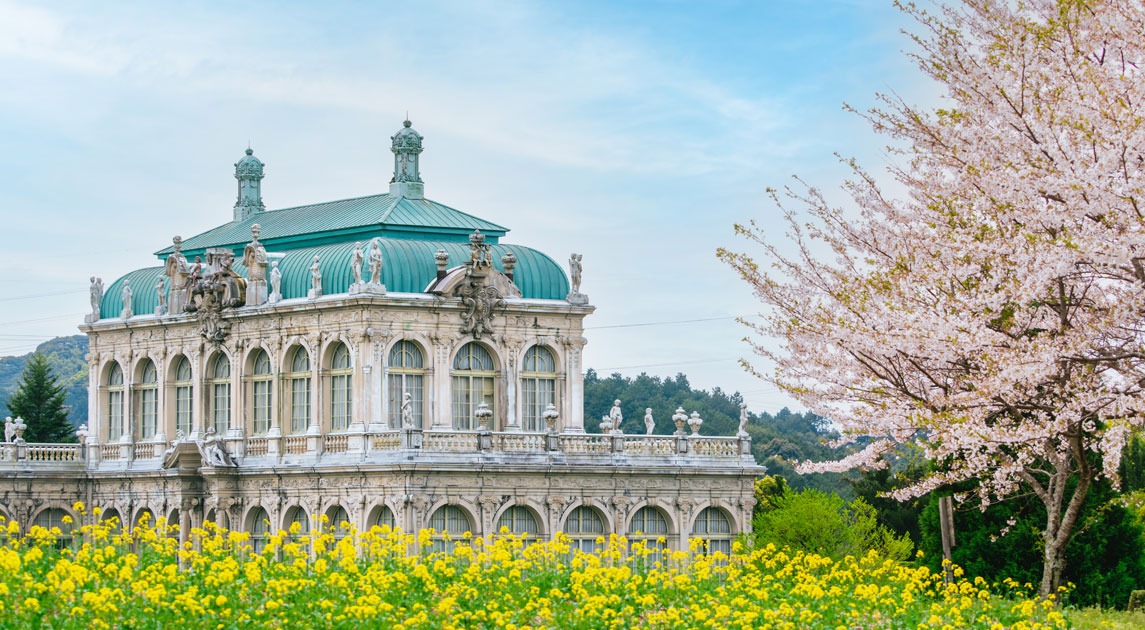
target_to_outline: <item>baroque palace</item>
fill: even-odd
[[[259,536],[296,523],[305,531],[349,522],[364,530],[375,525],[484,536],[507,530],[546,539],[561,531],[589,551],[599,536],[616,533],[679,549],[698,536],[712,549],[730,550],[730,539],[750,525],[754,478],[764,471],[753,460],[742,424],[739,436],[701,436],[702,419],[681,409],[674,416],[675,434],[656,436],[650,414],[645,435],[623,434],[620,400],[593,434],[583,428],[583,319],[595,310],[580,290],[581,256],[571,255],[569,275],[548,256],[531,248],[501,242],[508,229],[425,198],[419,167],[423,139],[408,122],[391,138],[395,169],[387,194],[267,211],[260,195],[265,166],[250,150],[234,167],[239,192],[230,222],[155,252],[161,264],[129,273],[108,285],[91,278],[92,311],[80,328],[90,338],[89,422],[79,431],[79,444],[28,444],[12,422],[0,453],[0,515],[22,522],[63,528],[77,500],[131,526],[144,518],[164,517],[184,532],[209,520]]]

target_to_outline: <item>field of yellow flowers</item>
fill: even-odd
[[[816,555],[787,554],[772,547],[723,555],[703,555],[697,545],[689,552],[659,552],[618,538],[600,539],[597,553],[571,552],[567,539],[538,543],[507,535],[490,540],[435,541],[430,530],[413,535],[376,528],[369,531],[278,532],[252,545],[249,534],[226,531],[211,524],[193,531],[181,546],[174,526],[145,523],[124,534],[114,523],[98,521],[96,514],[69,536],[35,526],[23,537],[17,524],[6,523],[7,538],[0,550],[0,623],[6,628],[362,628],[743,628],[1055,628],[1068,626],[1054,602],[1026,598],[1015,583],[993,589],[982,583],[963,579],[950,585],[928,570],[869,556],[836,562]]]

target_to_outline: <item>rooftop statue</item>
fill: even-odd
[[[267,299],[266,280],[267,256],[265,248],[258,240],[262,229],[258,223],[251,226],[252,241],[244,248],[243,263],[248,268],[248,279],[246,291],[246,306],[259,306],[265,303]]]
[[[181,250],[182,240],[179,235],[172,238],[174,252],[167,257],[165,264],[165,274],[168,278],[170,294],[168,300],[168,312],[173,315],[178,315],[184,312],[190,269],[186,259]]]
[[[100,318],[101,302],[103,297],[104,287],[102,279],[94,276],[90,279],[91,284],[89,290],[91,307],[92,311],[89,315],[85,316],[85,322],[90,323],[97,322]]]
[[[122,310],[120,315],[121,319],[130,319],[133,315],[133,294],[128,280],[124,279],[121,291]]]
[[[318,254],[313,257],[313,263],[310,268],[311,282],[311,288],[308,293],[308,299],[312,300],[322,296],[322,278]]]
[[[271,262],[270,280],[271,292],[268,299],[269,303],[276,303],[282,300],[281,287],[281,282],[282,274],[278,267],[279,261],[275,260]]]
[[[588,296],[581,293],[580,289],[582,274],[582,254],[572,253],[569,260],[569,264],[571,285],[571,290],[565,299],[570,303],[576,305],[588,305]]]

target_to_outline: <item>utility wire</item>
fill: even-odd
[[[738,319],[734,316],[725,316],[723,317],[703,318],[699,319],[681,320],[654,322],[597,326],[585,327],[585,330],[593,330],[638,327],[666,325],[674,324],[691,323]]]
[[[69,291],[65,291],[41,294],[29,295],[13,297],[0,298],[0,302],[4,302],[22,300],[63,295],[78,294],[88,292],[85,290],[71,290]]]

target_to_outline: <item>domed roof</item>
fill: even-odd
[[[470,258],[469,243],[392,238],[379,238],[383,256],[381,280],[389,293],[423,293],[437,277],[436,251],[443,250],[449,255],[450,266],[461,264]],[[349,242],[291,250],[277,258],[273,250],[268,252],[273,260],[277,260],[282,277],[281,290],[284,299],[305,298],[311,286],[310,268],[315,255],[319,257],[324,295],[347,294],[353,280],[351,264],[355,243]],[[548,256],[532,248],[516,245],[493,244],[490,248],[495,270],[503,272],[502,257],[510,251],[515,257],[514,281],[525,299],[564,300],[569,291],[569,284],[563,269]],[[164,267],[151,267],[134,271],[118,279],[107,287],[101,305],[101,318],[118,318],[122,309],[122,288],[124,280],[128,280],[132,289],[133,312],[136,316],[152,314],[158,304],[156,284],[164,272]],[[231,266],[240,275],[246,276],[247,271],[239,258]],[[364,250],[368,249],[368,239],[361,241]]]
[[[395,151],[403,149],[412,150],[420,152],[423,138],[418,132],[412,129],[412,122],[408,119],[403,122],[403,128],[398,131],[391,139],[393,143],[392,149]]]
[[[247,177],[262,178],[264,174],[264,164],[257,158],[253,156],[253,150],[249,147],[245,152],[245,156],[235,163],[235,178]]]

